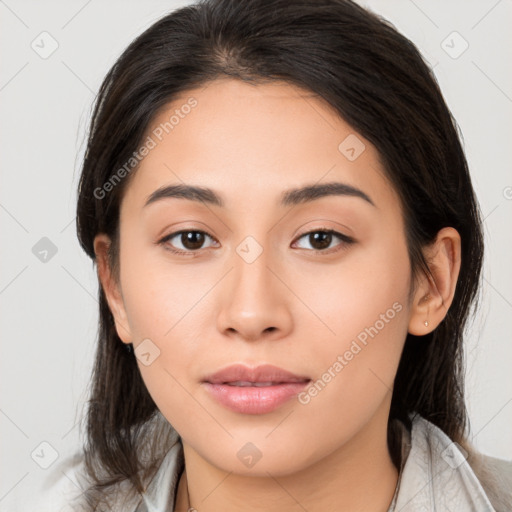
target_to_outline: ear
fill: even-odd
[[[96,236],[94,240],[94,249],[96,256],[98,277],[106,297],[111,312],[114,318],[117,334],[122,341],[127,344],[132,343],[132,337],[121,291],[120,284],[116,280],[111,269],[109,259],[109,250],[111,241],[107,234],[101,233]]]
[[[432,332],[444,319],[453,300],[460,268],[461,258],[461,241],[459,233],[453,227],[445,227],[438,232],[436,240],[423,251],[433,277],[424,274],[418,281],[411,308],[408,330],[410,334],[421,336]]]

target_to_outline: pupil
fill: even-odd
[[[182,242],[185,247],[189,249],[198,249],[203,245],[204,241],[204,234],[199,232],[186,232],[182,233]]]
[[[329,247],[331,240],[332,234],[327,232],[317,232],[310,234],[310,240],[310,241],[313,247],[316,247],[317,249],[321,249]],[[314,245],[317,244],[318,246],[318,242],[320,242],[320,247],[316,246]],[[311,240],[312,236],[313,240]]]

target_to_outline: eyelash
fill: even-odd
[[[342,242],[337,248],[323,249],[305,249],[308,251],[320,255],[331,254],[346,249],[356,241],[348,236],[331,229],[325,228],[318,228],[304,233],[297,238],[296,241],[314,233],[329,233],[340,239]],[[175,254],[191,257],[196,257],[201,249],[195,250],[188,250],[186,251],[170,247],[167,243],[170,240],[183,233],[201,233],[208,236],[214,241],[219,242],[211,235],[203,230],[185,229],[167,235],[158,241],[157,244],[163,245],[165,249]]]

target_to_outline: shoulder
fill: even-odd
[[[18,496],[16,502],[16,512],[85,512],[81,499],[84,483],[84,459],[81,452],[75,452],[54,465],[34,481],[31,492]]]
[[[134,490],[127,480],[108,488],[101,500],[99,511],[118,512],[136,512],[150,510],[173,510],[179,478],[184,468],[184,459],[182,446],[180,442],[176,442],[166,453],[157,471],[147,485],[146,492],[141,495],[135,496]],[[23,497],[16,512],[89,512],[91,507],[87,503],[84,492],[90,484],[86,473],[84,456],[82,452],[76,452],[55,466],[40,483],[40,488],[34,491],[31,496]]]
[[[453,441],[437,426],[418,415],[411,415],[412,425],[409,440],[408,454],[403,464],[400,477],[397,510],[402,506],[404,511],[429,510],[479,510],[479,512],[500,512],[510,509],[510,477],[512,470],[512,463],[479,454],[468,445],[463,447]]]
[[[82,451],[77,451],[53,466],[43,477],[38,480],[31,493],[18,497],[15,510],[10,512],[89,512],[93,509],[86,497],[86,492],[89,488],[91,483],[86,470],[85,457]],[[125,480],[106,489],[101,501],[94,510],[98,512],[126,512],[135,511],[139,501],[134,499],[131,484]]]
[[[483,459],[485,463],[494,475],[497,475],[507,489],[512,492],[512,460],[507,460],[496,458],[491,456],[483,455]]]
[[[12,501],[8,512],[88,512],[93,508],[86,497],[86,491],[91,487],[91,481],[86,470],[85,457],[82,448],[60,460],[42,473],[35,475],[30,487],[30,493],[18,493]],[[173,510],[176,491],[179,478],[184,468],[184,461],[182,445],[177,436],[164,454],[156,472],[147,484],[146,491],[141,495],[135,491],[130,481],[124,480],[105,489],[103,493],[98,497],[99,502],[95,510],[99,512],[137,512],[151,510]]]
[[[467,459],[475,472],[490,501],[498,512],[512,509],[512,461],[498,458],[475,452]]]

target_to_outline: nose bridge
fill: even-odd
[[[273,273],[277,272],[273,267],[281,267],[275,260],[275,256],[265,242],[260,243],[254,236],[246,236],[235,249],[232,256],[232,262],[233,270],[230,274],[219,314],[219,328],[225,332],[237,331],[244,339],[256,339],[261,336],[267,331],[287,331],[291,325],[291,318],[286,295],[286,288]]]
[[[254,237],[248,236],[237,246],[235,255],[233,255],[234,273],[234,292],[239,298],[244,300],[251,299],[259,302],[261,307],[268,297],[271,286],[271,280],[272,274],[269,269],[271,265],[272,254],[266,243],[264,247]]]

